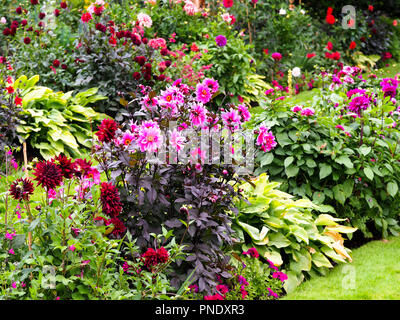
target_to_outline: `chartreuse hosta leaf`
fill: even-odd
[[[23,137],[34,147],[38,148],[43,158],[48,159],[61,153],[71,156],[81,156],[80,149],[83,147],[91,147],[91,142],[92,136],[90,128],[90,123],[96,128],[96,124],[107,116],[97,112],[92,108],[86,105],[107,98],[97,94],[97,88],[93,88],[73,96],[71,92],[64,93],[60,92],[55,92],[50,88],[35,86],[39,79],[37,76],[28,80],[26,77],[21,77],[16,85],[25,89],[22,91],[23,105],[24,112],[28,118],[20,124],[16,131],[25,135]]]
[[[239,213],[234,222],[234,230],[240,230],[239,237],[246,247],[254,246],[264,258],[268,259],[279,265],[287,273],[289,278],[284,285],[286,290],[290,291],[303,281],[305,275],[319,274],[327,268],[332,268],[332,261],[344,263],[351,261],[350,250],[345,248],[343,234],[353,233],[357,229],[339,224],[345,220],[336,218],[326,212],[336,213],[331,206],[317,205],[307,199],[294,200],[292,195],[275,189],[279,184],[269,182],[267,174],[263,174],[253,181],[255,188],[249,184],[245,185],[245,193],[251,198],[250,205],[242,200],[238,206]],[[353,186],[345,182],[341,188],[347,193]],[[288,258],[283,265],[282,253]],[[318,216],[314,211],[321,211]]]

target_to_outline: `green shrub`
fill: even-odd
[[[21,90],[23,114],[27,117],[19,123],[17,131],[21,136],[21,140],[27,140],[32,147],[39,150],[42,157],[48,159],[61,153],[68,155],[80,156],[80,148],[84,147],[91,148],[92,127],[96,122],[105,118],[106,116],[95,111],[87,105],[107,98],[97,94],[97,88],[93,88],[85,92],[81,92],[74,96],[69,92],[65,93],[61,92],[55,92],[49,88],[35,85],[39,80],[39,75],[28,80],[25,75],[16,80],[14,87]]]
[[[317,216],[312,211],[327,212],[334,211],[330,206],[316,205],[308,199],[292,200],[293,196],[278,190],[280,184],[276,182],[269,182],[267,174],[261,174],[259,177],[241,186],[248,201],[242,200],[238,203],[239,213],[235,219],[233,227],[237,233],[240,246],[239,250],[245,250],[253,246],[260,252],[261,256],[279,266],[288,274],[288,280],[284,283],[285,290],[289,292],[302,282],[306,275],[325,274],[326,270],[333,267],[330,259],[337,263],[344,263],[351,260],[348,249],[344,247],[342,233],[352,233],[357,229],[341,225],[337,223],[346,219],[338,219],[324,213]]]

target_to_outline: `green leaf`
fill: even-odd
[[[353,164],[348,156],[343,155],[335,159],[335,163],[336,161],[337,163],[345,165],[348,168],[353,168]]]
[[[242,227],[244,231],[246,231],[251,238],[256,241],[260,241],[263,239],[260,239],[260,233],[258,229],[248,224],[244,223],[240,221],[236,221],[238,222],[236,223]]]
[[[374,176],[374,174],[371,168],[369,167],[365,167],[364,170],[363,170],[366,176],[369,180],[373,180]]]
[[[369,154],[371,151],[372,150],[371,147],[364,145],[362,145],[362,146],[358,148],[358,150],[360,153],[361,154],[365,156]]]
[[[394,198],[398,191],[398,186],[396,182],[394,181],[387,183],[387,192]]]
[[[294,159],[294,157],[291,156],[287,157],[284,161],[284,166],[287,167],[291,164],[293,163]]]
[[[290,167],[285,168],[285,172],[288,178],[295,177],[297,175],[299,171],[299,167],[295,165],[291,164],[293,165],[288,166]]]
[[[329,260],[326,256],[319,252],[314,252],[316,253],[312,254],[312,261],[315,265],[317,267],[324,267],[331,268],[333,267]]]
[[[298,240],[303,241],[307,244],[309,243],[309,240],[308,235],[306,230],[301,227],[297,225],[290,225],[289,228],[289,232],[294,235]]]
[[[287,247],[291,245],[291,241],[285,237],[282,233],[274,233],[272,234],[271,235],[270,233],[268,246],[274,246],[278,248],[280,248]]]
[[[319,166],[320,170],[319,175],[320,179],[322,179],[328,176],[332,173],[332,167],[330,165],[324,164],[320,164]]]

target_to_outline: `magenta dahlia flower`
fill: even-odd
[[[256,142],[257,145],[259,145],[262,151],[269,151],[276,147],[277,143],[274,136],[269,130],[270,129],[264,126],[259,127],[259,133]]]
[[[196,88],[196,99],[197,101],[202,103],[205,104],[209,102],[211,98],[211,94],[210,90],[208,86],[204,84],[198,84]]]
[[[223,47],[227,44],[227,40],[225,36],[221,35],[218,35],[215,39],[216,43],[219,47]]]

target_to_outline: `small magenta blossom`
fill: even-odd
[[[259,130],[259,134],[256,141],[256,144],[260,146],[261,150],[265,151],[269,151],[276,147],[277,143],[274,136],[269,130],[270,129],[264,126],[260,126]]]
[[[313,108],[309,107],[302,109],[300,114],[304,116],[311,116],[315,114],[315,110]]]
[[[278,294],[274,292],[271,288],[267,288],[267,289],[269,293],[268,295],[275,297],[273,298],[278,298]]]
[[[70,247],[69,245],[69,250],[73,251],[77,248],[73,245],[71,245]]]
[[[14,255],[15,253],[13,249],[12,248],[8,251],[9,253],[10,254]]]
[[[225,36],[221,35],[218,35],[215,39],[216,43],[219,47],[223,47],[227,44],[227,40]]]

